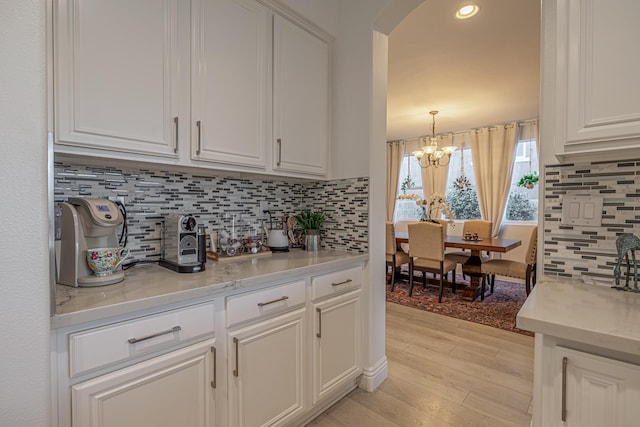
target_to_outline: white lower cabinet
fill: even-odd
[[[361,339],[360,320],[361,291],[357,290],[313,305],[315,314],[314,327],[315,334],[313,344],[313,403],[316,403],[326,396],[337,390],[341,386],[357,377],[360,373],[360,345]]]
[[[290,421],[304,412],[305,408],[304,404],[305,338],[305,321],[306,309],[302,308],[259,323],[229,332],[227,340],[228,355],[229,415],[229,426],[247,427],[287,425]]]
[[[122,427],[126,426],[145,427],[172,427],[176,426],[193,427],[214,426],[214,413],[215,359],[214,340],[208,340],[128,367],[75,385],[71,387],[72,426],[77,427]]]
[[[215,427],[301,426],[356,387],[358,377],[362,372],[362,265],[351,266],[314,275],[306,274],[281,284],[257,283],[253,289],[234,289],[214,298],[175,308],[128,314],[119,318],[76,324],[55,330],[52,335],[52,359],[54,387],[57,391],[54,427]]]
[[[547,364],[548,368],[553,370],[554,385],[553,402],[544,413],[541,425],[545,426],[582,427],[621,427],[638,425],[640,418],[640,366],[623,362],[568,348],[558,346],[553,349],[553,363]]]

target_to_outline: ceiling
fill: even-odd
[[[540,0],[426,0],[396,27],[389,37],[389,53],[387,123],[387,140],[410,139],[431,134],[431,110],[439,110],[436,120],[436,133],[458,132],[484,126],[539,117],[539,101]],[[454,17],[457,6],[469,3],[477,4],[481,9],[476,16],[466,20],[459,20]]]

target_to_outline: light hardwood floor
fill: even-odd
[[[397,426],[470,427],[529,426],[531,419],[531,403],[533,383],[533,338],[523,335],[390,303],[387,303],[386,353],[389,365],[389,376],[373,394],[357,389],[337,403],[309,425],[314,427],[357,426],[375,427],[380,426]]]

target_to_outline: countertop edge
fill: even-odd
[[[536,285],[517,315],[516,324],[518,328],[570,341],[578,342],[630,354],[640,354],[640,331],[635,323],[629,322],[627,318],[630,311],[637,312],[635,306],[640,300],[640,295],[622,293],[608,288],[596,285],[588,285],[572,280],[547,279]],[[549,308],[553,303],[562,308],[555,310]],[[632,318],[640,318],[640,312],[638,315],[632,314]]]
[[[124,316],[138,312],[156,309],[167,306],[184,304],[190,301],[197,303],[210,297],[212,298],[224,296],[228,294],[271,282],[285,281],[297,277],[323,272],[329,269],[338,269],[352,265],[369,261],[369,254],[357,254],[349,253],[345,258],[337,259],[306,266],[289,269],[273,273],[264,274],[208,285],[183,290],[176,292],[166,293],[149,297],[136,299],[119,303],[61,314],[57,314],[50,317],[50,330],[55,330],[91,322],[109,319],[118,316]]]

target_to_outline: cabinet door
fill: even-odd
[[[360,349],[361,337],[360,290],[313,305],[315,317],[314,324],[313,366],[313,403],[315,404],[324,397],[360,374]]]
[[[326,42],[279,16],[274,16],[274,166],[275,170],[290,171],[321,175],[326,173],[329,141],[329,47]]]
[[[636,425],[640,419],[640,409],[638,405],[640,398],[640,366],[630,364],[557,346],[554,351],[555,355],[556,389],[555,410],[548,417],[544,425],[556,425],[566,427],[599,427],[603,426],[616,427]],[[566,422],[562,422],[563,408],[563,392],[564,390],[565,414]],[[564,368],[565,375],[562,374]]]
[[[265,7],[253,0],[198,0],[193,3],[192,14],[193,50],[192,85],[192,159],[243,165],[265,167],[267,86],[269,34],[268,20],[269,16]]]
[[[57,0],[55,10],[56,26],[54,54],[55,74],[55,135],[58,146],[65,145],[176,157],[177,135],[179,118],[177,88],[179,79],[177,51],[178,35],[178,0],[82,0]]]
[[[77,427],[121,427],[125,426],[148,427],[174,426],[195,427],[208,427],[214,424],[214,397],[213,390],[215,377],[213,339],[202,343],[166,354],[76,385],[72,387],[72,426]]]
[[[300,309],[295,311],[233,332],[228,335],[229,409],[229,425],[241,427],[270,426],[285,425],[304,411],[303,395],[304,383],[304,321],[305,309]]]
[[[629,53],[637,50],[636,41],[640,36],[636,18],[640,13],[640,2],[630,1],[613,2],[589,0],[558,1],[557,42],[558,56],[557,60],[560,82],[556,91],[558,110],[558,134],[565,138],[564,149],[567,153],[591,150],[603,150],[636,146],[640,140],[640,57]]]

